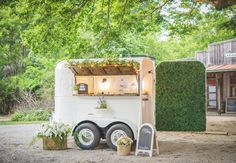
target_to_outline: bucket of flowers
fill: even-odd
[[[131,146],[133,142],[133,140],[127,136],[121,136],[117,141],[117,154],[121,156],[125,156],[129,155],[131,150]]]
[[[67,135],[71,132],[71,128],[67,125],[60,122],[53,122],[51,123],[43,123],[41,129],[37,131],[36,132],[30,145],[34,144],[38,139],[42,139],[43,141],[43,149],[46,150],[62,150],[67,148]]]

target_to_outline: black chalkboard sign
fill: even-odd
[[[236,98],[227,98],[226,107],[226,112],[235,112],[236,114]]]
[[[154,137],[154,130],[152,126],[153,125],[147,124],[143,124],[140,128],[139,130],[138,137],[137,145],[136,150],[136,155],[140,152],[145,152],[149,153],[150,156],[152,156],[153,145]]]
[[[139,140],[138,145],[138,149],[145,150],[149,150],[151,149],[152,135],[152,128],[151,128],[148,126],[142,126],[142,128],[140,130]]]

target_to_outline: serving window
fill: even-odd
[[[135,96],[139,95],[139,87],[137,77],[134,75],[125,75],[121,76],[76,76],[76,86],[78,87],[78,91],[77,95],[86,95],[84,94],[91,95],[111,95],[109,96],[116,95],[131,95]],[[87,89],[86,91],[83,89]],[[87,92],[87,93],[84,92],[88,91]]]
[[[138,78],[139,74],[139,63],[135,61],[131,60],[109,60],[97,61],[89,60],[87,61],[72,63],[69,67],[75,76],[75,85],[76,93],[73,95],[103,95],[112,96],[121,95],[119,96],[126,95],[135,96],[139,95],[139,82]]]

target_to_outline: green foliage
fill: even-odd
[[[234,37],[236,37],[236,8],[234,5],[234,8],[230,10],[231,12],[227,18],[225,19],[218,25],[220,29],[224,29],[228,31],[227,32],[233,33]]]
[[[114,58],[120,55],[127,56],[131,54],[149,55],[156,57],[158,62],[166,60],[171,60],[186,57],[193,57],[196,50],[202,50],[206,49],[208,44],[217,41],[234,38],[235,36],[235,14],[236,8],[234,7],[218,11],[211,7],[188,0],[174,1],[169,0],[147,1],[130,1],[126,0],[122,1],[116,0],[91,1],[85,0],[78,1],[72,0],[62,0],[58,1],[52,0],[23,0],[19,1],[15,0],[5,1],[0,3],[0,113],[7,114],[18,105],[21,98],[19,94],[26,91],[31,93],[42,103],[42,107],[46,106],[53,107],[48,103],[53,103],[54,83],[54,70],[56,63],[61,60],[75,58]]]
[[[205,85],[205,69],[204,65],[199,62],[193,61],[183,61],[181,62],[163,62],[157,66],[156,73],[157,78],[156,79],[157,84],[156,87],[156,126],[157,130],[166,131],[205,131],[206,127],[206,114],[205,116],[206,108]]]
[[[24,112],[18,111],[20,112],[16,112],[11,116],[11,120],[14,121],[48,121],[51,115],[51,111],[44,109],[37,109],[39,110],[35,110]]]
[[[124,66],[134,67],[137,71],[139,68],[139,63],[133,60],[119,60],[115,58],[111,59],[112,58],[108,59],[110,58],[102,60],[101,61],[85,60],[81,62],[73,61],[74,60],[70,61],[70,60],[68,61],[70,66],[86,67],[90,67],[90,66],[94,67],[107,66],[111,65]]]
[[[5,79],[0,80],[0,113],[4,114],[8,114],[14,106],[16,104],[16,100],[19,96],[19,88],[14,85],[11,81],[11,80],[7,78]]]
[[[43,122],[41,121],[0,121],[0,125],[12,125],[25,124],[40,124]]]

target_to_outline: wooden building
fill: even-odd
[[[196,60],[201,61],[205,65],[207,74],[207,92],[208,110],[214,111],[218,111],[218,113],[226,112],[227,113],[236,113],[236,39],[231,39],[233,40],[228,40],[220,42],[209,44],[207,51],[200,51],[196,52],[195,57]]]

